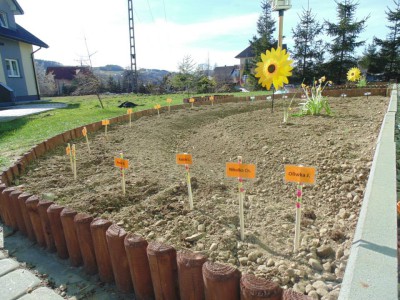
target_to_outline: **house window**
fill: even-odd
[[[7,15],[5,12],[1,11],[0,12],[0,26],[6,28],[8,28],[8,24]]]
[[[8,77],[20,77],[19,67],[18,65],[18,61],[13,59],[5,59],[7,72]]]

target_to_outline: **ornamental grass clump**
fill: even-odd
[[[301,115],[320,115],[321,111],[324,109],[327,115],[331,115],[332,113],[331,109],[328,102],[327,98],[322,95],[322,93],[325,88],[327,84],[332,84],[332,81],[326,81],[325,75],[318,80],[315,80],[311,86],[307,86],[303,82],[301,86],[305,94],[307,101],[302,105],[301,110]]]

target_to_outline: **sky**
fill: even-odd
[[[246,0],[133,0],[136,55],[137,68],[156,69],[175,71],[185,56],[189,55],[197,65],[208,63],[212,66],[219,66],[239,64],[239,60],[234,57],[245,49],[256,32],[256,24],[261,12],[261,1]],[[110,64],[130,68],[130,54],[128,8],[128,0],[72,0],[66,1],[44,0],[17,0],[24,11],[24,15],[16,16],[17,23],[49,45],[49,49],[40,49],[34,56],[38,59],[56,61],[66,66],[75,66],[88,63],[89,55],[94,67]],[[394,8],[393,0],[359,0],[356,19],[360,20],[369,15],[366,29],[359,37],[368,44],[372,42],[373,35],[384,39],[388,32],[385,12],[388,6]],[[292,0],[292,8],[284,12],[283,33],[285,37],[284,41],[289,48],[294,46],[291,31],[299,21],[299,15],[308,4],[308,0]],[[309,0],[309,4],[317,18],[321,23],[325,20],[337,22],[336,5],[335,0]],[[273,12],[273,17],[278,23],[278,12]],[[357,52],[362,53],[362,46]],[[277,38],[278,30],[274,32]]]

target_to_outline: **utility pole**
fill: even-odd
[[[284,11],[287,10],[291,8],[291,0],[270,0],[271,5],[273,11],[278,11],[279,15],[279,19],[278,36],[278,47],[284,48],[283,47],[283,23]]]
[[[128,0],[128,13],[129,25],[130,47],[130,59],[131,65],[132,81],[132,92],[138,93],[138,81],[137,74],[136,53],[135,45],[134,30],[134,24],[133,11],[133,7],[132,0]]]

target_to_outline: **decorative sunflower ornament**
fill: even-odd
[[[279,47],[275,50],[273,47],[270,52],[268,49],[265,54],[263,52],[261,55],[261,60],[263,61],[257,63],[256,72],[255,76],[259,78],[259,83],[268,90],[270,90],[272,83],[276,89],[278,89],[289,82],[287,77],[291,76],[293,67],[292,65],[293,61],[288,59],[289,57],[285,50]]]
[[[359,80],[361,75],[361,71],[358,68],[354,67],[350,69],[347,74],[347,78],[349,81],[353,81],[354,82]]]

